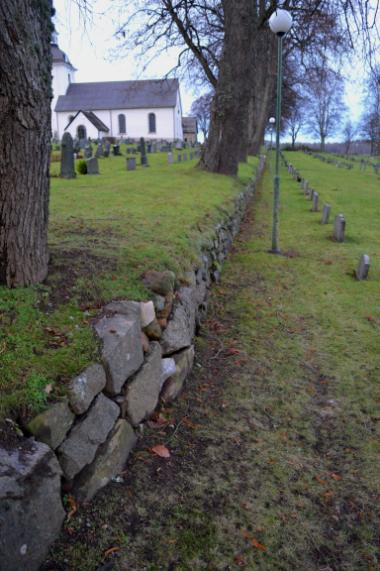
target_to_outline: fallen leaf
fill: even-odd
[[[335,480],[336,481],[340,481],[342,480],[342,476],[339,475],[335,473],[332,473],[331,476],[331,478]]]
[[[251,542],[253,546],[254,547],[259,550],[263,552],[265,552],[267,551],[267,547],[263,544],[259,542],[256,538],[253,538]]]
[[[246,565],[246,561],[243,556],[239,555],[236,555],[234,559],[234,562],[240,567],[244,567]]]
[[[53,386],[51,383],[47,385],[44,388],[44,392],[49,395],[52,391],[53,390]]]
[[[322,485],[326,485],[327,481],[322,478],[318,476],[315,476],[315,480],[320,484]]]
[[[72,495],[68,495],[67,498],[67,502],[70,508],[70,510],[67,515],[67,521],[68,521],[74,516],[77,511],[77,505],[75,499]]]
[[[114,547],[107,549],[104,554],[104,558],[106,558],[115,553],[119,552],[120,550],[120,548],[118,547]]]
[[[171,455],[170,452],[166,446],[162,445],[157,445],[151,448],[151,450],[152,452],[162,458],[170,458]]]

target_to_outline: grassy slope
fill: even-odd
[[[163,413],[176,428],[147,429],[142,443],[127,466],[125,486],[113,484],[98,495],[97,500],[68,523],[51,556],[71,571],[91,571],[108,559],[107,548],[120,548],[114,569],[122,571],[185,571],[239,569],[258,571],[374,571],[380,567],[378,532],[380,521],[379,499],[380,341],[379,272],[375,262],[369,282],[357,283],[350,273],[359,253],[366,250],[375,258],[380,249],[375,220],[380,200],[376,183],[293,153],[290,158],[325,198],[330,198],[335,210],[347,214],[349,239],[344,245],[330,241],[331,225],[323,228],[294,181],[283,171],[282,183],[281,246],[291,257],[273,256],[267,253],[270,244],[272,183],[269,175],[254,207],[254,216],[224,269],[223,282],[212,294],[213,311],[198,343],[198,365],[183,399]],[[153,457],[148,448],[165,442],[173,455],[168,461]]]
[[[221,208],[230,209],[233,199],[252,175],[253,162],[242,166],[238,180],[202,172],[195,168],[196,161],[167,166],[166,154],[153,154],[149,156],[150,168],[127,172],[125,168],[125,157],[112,157],[100,160],[100,176],[79,176],[74,180],[52,179],[50,207],[50,231],[49,236],[51,259],[48,281],[44,285],[18,290],[0,289],[0,395],[0,418],[20,410],[24,414],[44,408],[46,399],[45,386],[53,399],[64,391],[65,382],[97,357],[97,347],[88,321],[105,301],[120,297],[138,300],[148,297],[139,277],[145,269],[172,269],[179,275],[189,268],[196,258],[201,240],[200,227],[206,233],[221,216]],[[59,163],[52,163],[52,174],[58,173]]]

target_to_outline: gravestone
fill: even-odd
[[[186,161],[187,161],[188,157],[187,153],[184,153],[183,156],[183,160]]]
[[[322,217],[321,220],[321,224],[328,224],[329,222],[329,218],[331,210],[331,205],[327,203],[325,203],[323,209]]]
[[[103,148],[103,144],[101,143],[99,143],[96,150],[95,157],[98,158],[102,157],[104,154]]]
[[[173,164],[174,160],[173,153],[171,152],[169,152],[167,156],[168,162],[168,164]]]
[[[148,165],[148,160],[146,152],[145,141],[143,137],[141,137],[140,140],[140,156],[141,166],[147,167]]]
[[[120,145],[116,144],[115,144],[113,146],[113,155],[116,156],[121,156],[120,149]]]
[[[152,153],[152,143],[147,143],[147,153],[150,153],[148,154]]]
[[[177,156],[177,162],[181,162],[182,160],[182,156],[183,155],[179,154]]]
[[[70,133],[66,132],[63,136],[61,146],[61,164],[60,177],[69,179],[76,177],[74,161],[74,157],[73,140]]]
[[[93,157],[86,159],[87,170],[87,174],[99,174],[98,164],[98,160],[96,157]]]
[[[127,170],[130,171],[136,170],[136,158],[134,157],[128,157],[127,160]]]
[[[313,196],[313,202],[311,211],[313,212],[317,212],[319,211],[318,204],[319,196],[318,192],[314,191]]]
[[[194,156],[193,152],[190,152],[189,158],[191,159],[189,160],[193,160],[193,156]]]
[[[87,139],[79,139],[79,143],[80,149],[85,149],[85,148],[88,144],[88,143]]]
[[[84,151],[84,155],[85,159],[87,159],[91,158],[93,154],[91,145],[87,144],[85,147]]]
[[[368,255],[365,254],[360,257],[358,266],[356,272],[356,277],[358,281],[366,280],[368,277],[370,266],[370,259]]]
[[[345,230],[346,222],[344,217],[343,214],[338,214],[335,218],[334,224],[333,235],[333,240],[334,240],[338,242],[344,242]]]
[[[314,189],[308,189],[307,197],[311,202],[313,199],[313,198],[315,191]]]
[[[74,153],[79,154],[81,150],[80,142],[78,138],[74,139],[73,146]]]
[[[110,142],[107,141],[105,144],[104,151],[103,153],[104,157],[108,158],[110,154],[110,150],[111,146]]]

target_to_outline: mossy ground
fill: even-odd
[[[330,241],[331,227],[319,226],[319,215],[312,212],[298,185],[283,171],[282,184],[281,236],[282,257],[269,254],[271,218],[271,177],[268,172],[224,271],[222,283],[212,292],[212,310],[197,342],[197,362],[188,386],[176,404],[161,411],[167,425],[151,425],[127,464],[124,483],[113,483],[101,492],[89,508],[82,507],[65,525],[64,532],[52,551],[48,569],[79,571],[109,570],[128,571],[224,571],[242,568],[254,571],[374,571],[380,568],[379,530],[380,526],[380,423],[380,338],[379,269],[376,261],[380,248],[376,217],[380,203],[377,183],[307,157],[292,154],[291,159],[323,197],[332,201],[334,210],[347,214],[347,243],[339,244]],[[369,282],[357,283],[351,273],[360,252],[369,252],[374,261]],[[165,444],[171,451],[170,459],[158,458],[149,451],[154,444]]]
[[[54,177],[59,171],[59,162],[52,162],[49,239],[50,257],[49,274],[45,284],[13,291],[0,287],[0,420],[7,416],[24,418],[44,408],[48,399],[54,399],[64,393],[67,381],[91,362],[98,359],[98,349],[91,327],[91,320],[106,301],[119,298],[138,300],[147,299],[148,293],[141,282],[141,274],[148,269],[172,269],[179,277],[191,267],[199,254],[201,245],[215,225],[232,207],[234,197],[242,190],[252,176],[256,159],[242,166],[237,179],[205,173],[196,168],[196,160],[168,166],[166,153],[148,154],[151,167],[144,169],[138,166],[136,171],[127,172],[125,156],[99,160],[100,176],[79,175],[73,180],[64,180]]]

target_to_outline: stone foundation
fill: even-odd
[[[186,283],[180,287],[173,272],[147,271],[143,282],[152,293],[152,301],[145,303],[126,301],[111,302],[105,307],[93,329],[101,344],[101,362],[93,364],[70,382],[67,397],[33,419],[27,427],[36,440],[28,438],[35,448],[36,457],[23,456],[32,474],[23,479],[24,466],[0,448],[0,493],[7,506],[0,511],[0,536],[7,539],[0,547],[4,561],[15,561],[6,568],[35,571],[43,559],[49,546],[59,532],[64,515],[60,498],[61,474],[66,488],[80,501],[90,501],[96,493],[121,471],[137,439],[135,430],[150,417],[159,403],[171,401],[179,395],[194,362],[193,338],[206,313],[208,293],[211,283],[220,281],[221,266],[239,230],[242,219],[255,189],[255,181],[235,199],[233,212],[217,225],[214,233],[204,246],[196,267],[186,275]],[[48,533],[43,522],[50,518],[41,502],[48,503],[51,495],[55,515]],[[261,177],[266,161],[262,157],[256,173],[256,181]],[[42,459],[46,465],[43,475],[38,479]],[[9,483],[8,473],[12,473],[15,489]],[[31,512],[35,513],[33,526],[28,518]],[[26,517],[15,517],[22,511]],[[31,555],[37,544],[39,549]],[[33,465],[37,471],[33,474]]]

